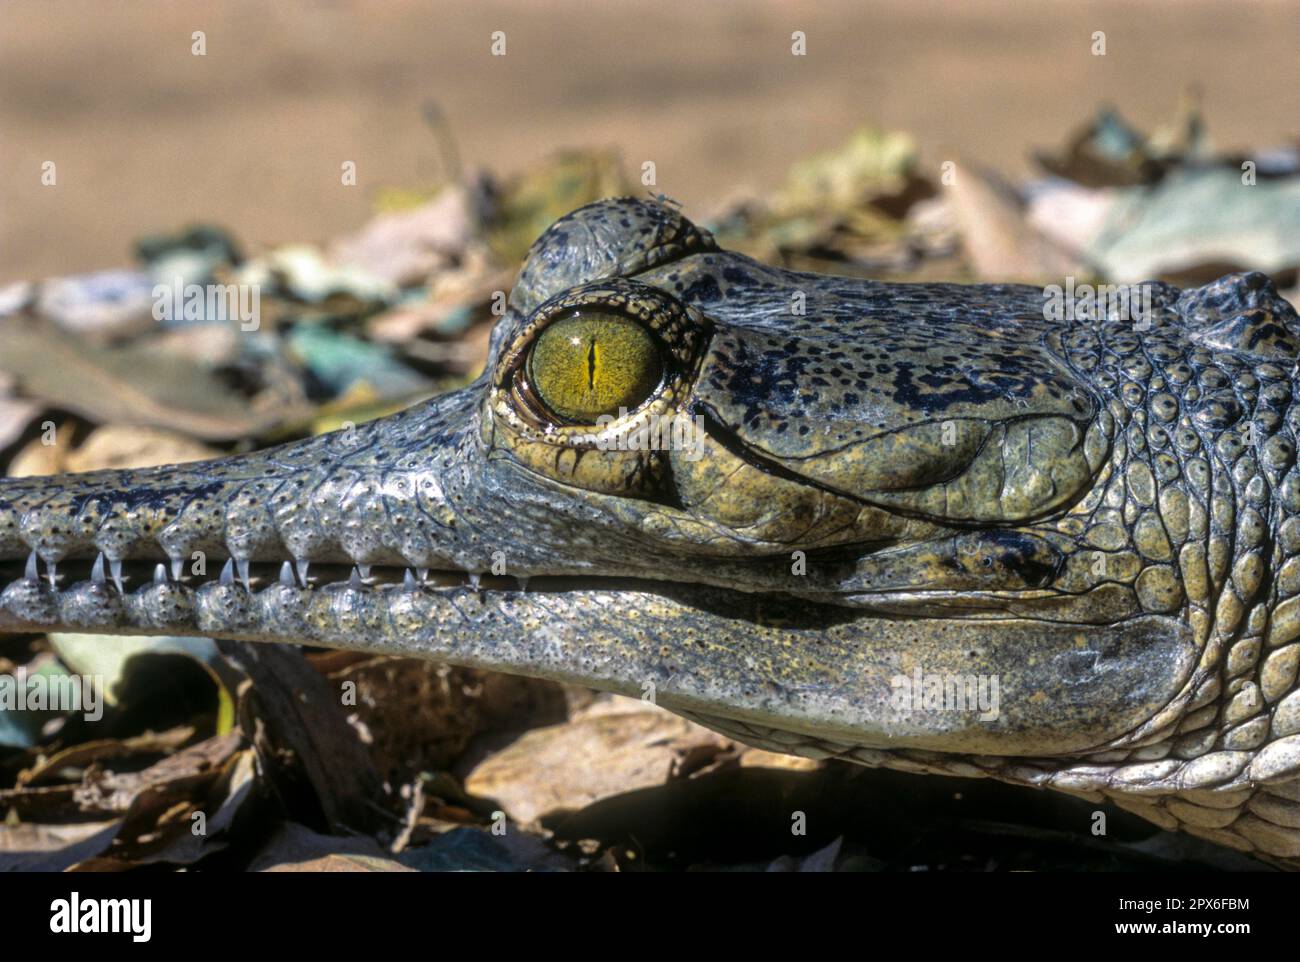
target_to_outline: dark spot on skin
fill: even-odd
[[[680,299],[687,303],[708,302],[719,299],[721,295],[716,280],[711,276],[705,275],[681,291]]]

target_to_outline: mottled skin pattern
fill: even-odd
[[[494,336],[488,370],[474,385],[371,424],[263,452],[196,465],[0,482],[0,631],[164,632],[309,643],[430,657],[642,695],[750,744],[913,771],[985,776],[1116,802],[1150,819],[1286,865],[1300,861],[1300,477],[1295,464],[1297,315],[1261,274],[1234,275],[1189,292],[1154,284],[1152,317],[1045,321],[1043,290],[1019,286],[899,285],[779,271],[726,252],[672,209],[630,199],[593,204],[559,221],[536,243]],[[593,305],[653,329],[666,362],[663,386],[619,426],[670,413],[700,418],[703,455],[690,460],[679,450],[607,450],[600,429],[550,419],[526,379],[529,345],[544,325]],[[982,675],[999,681],[997,717],[927,702],[899,704],[894,679]]]

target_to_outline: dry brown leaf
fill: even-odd
[[[0,450],[4,449],[15,442],[31,424],[41,412],[42,408],[38,403],[10,396],[11,379],[0,372]]]
[[[15,378],[23,394],[75,412],[96,423],[115,423],[164,427],[209,440],[255,436],[306,413],[295,400],[267,391],[250,400],[239,395],[202,365],[145,346],[97,347],[48,326],[9,321],[0,322],[0,368]]]
[[[150,864],[191,865],[230,844],[226,834],[236,816],[252,795],[257,773],[256,754],[251,748],[239,751],[228,758],[214,779],[202,783],[191,778],[188,785],[174,782],[143,792],[134,800],[109,843],[70,867],[73,871],[118,871]],[[195,814],[202,812],[206,818],[201,832],[196,832]]]
[[[79,785],[59,785],[27,788],[0,789],[0,811],[23,822],[57,823],[83,820],[86,816],[75,796]]]
[[[68,824],[36,824],[0,825],[0,871],[30,871],[53,872],[63,871],[107,847],[116,833],[121,822],[116,820]]]
[[[56,777],[61,770],[146,754],[167,754],[177,750],[194,736],[195,729],[188,726],[181,726],[162,732],[151,732],[125,739],[106,739],[84,742],[64,749],[42,760],[31,768],[20,772],[17,779],[18,785],[35,787]]]
[[[63,473],[67,456],[72,447],[76,431],[72,426],[56,426],[52,436],[53,444],[46,444],[42,438],[35,438],[22,447],[10,462],[7,472],[9,476],[16,477],[44,476]]]
[[[243,737],[241,732],[234,731],[206,740],[167,757],[142,771],[116,773],[94,766],[87,771],[74,796],[85,812],[113,814],[126,812],[140,795],[149,792],[191,795],[194,785],[208,783],[218,775],[228,760],[238,749]]]
[[[607,797],[659,785],[700,768],[703,756],[711,758],[733,750],[730,740],[681,718],[658,709],[617,714],[595,715],[569,723],[541,728],[525,733],[509,745],[475,765],[463,779],[468,794],[496,800],[512,819],[526,824],[566,811],[576,811]]]
[[[389,871],[406,872],[415,871],[393,860],[370,838],[328,836],[317,833],[300,824],[287,823],[279,828],[249,867],[249,871],[295,872],[358,872]]]
[[[1090,273],[1081,262],[1031,226],[1025,206],[1014,190],[994,175],[971,164],[962,164],[957,170],[953,183],[947,188],[952,208],[961,231],[964,248],[979,280],[1003,282],[1010,281],[1032,282],[1069,275],[1085,276]]]
[[[328,257],[332,263],[345,267],[358,268],[397,286],[408,286],[419,282],[454,263],[474,237],[479,227],[469,192],[462,187],[448,187],[432,200],[411,210],[381,214],[372,219],[356,234],[336,240],[330,247]]]
[[[118,425],[107,425],[91,432],[80,446],[66,452],[61,471],[72,473],[114,468],[137,468],[197,461],[219,456],[221,451],[176,433],[159,429]]]
[[[424,302],[406,303],[371,317],[366,324],[367,335],[378,341],[404,343],[426,332],[439,333],[457,313],[465,309],[488,305],[496,292],[507,292],[514,280],[515,268],[498,265],[485,248],[471,248],[460,267],[437,274],[430,284],[427,298]]]
[[[81,472],[113,468],[134,468],[199,461],[219,456],[220,451],[179,434],[159,429],[108,425],[93,431],[82,445],[69,453],[66,460],[66,471]]]

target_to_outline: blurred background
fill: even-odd
[[[1276,0],[1117,0],[1066,2],[896,0],[738,3],[647,0],[616,2],[461,0],[181,4],[151,0],[9,0],[0,11],[0,282],[121,265],[135,237],[197,219],[218,221],[252,244],[326,239],[363,223],[377,186],[419,183],[445,174],[444,158],[420,114],[426,99],[438,102],[465,166],[508,174],[527,169],[561,147],[615,147],[635,171],[645,159],[657,164],[658,188],[696,214],[741,191],[777,188],[792,163],[840,144],[862,123],[911,133],[927,165],[966,156],[1018,179],[1031,173],[1030,149],[1055,146],[1102,103],[1112,103],[1140,128],[1164,122],[1189,84],[1200,85],[1207,131],[1226,150],[1294,141],[1300,121],[1300,5]],[[41,185],[41,163],[57,162],[58,189]],[[340,186],[340,163],[357,163],[357,187]],[[506,32],[507,56],[490,56],[490,34]],[[790,55],[794,30],[807,35],[807,56]],[[206,34],[206,56],[190,54],[195,30]],[[1092,55],[1094,30],[1106,32],[1106,55]]]
[[[0,22],[0,475],[34,476],[192,461],[303,438],[383,415],[470,381],[483,367],[497,294],[508,290],[531,241],[557,217],[600,196],[666,196],[730,248],[782,266],[892,280],[1204,283],[1230,270],[1261,270],[1294,299],[1300,258],[1300,3],[1217,0],[767,2],[500,0],[209,3],[5,0]],[[903,775],[756,751],[635,699],[410,659],[185,638],[132,639],[57,633],[0,636],[0,678],[95,675],[108,700],[102,720],[38,707],[0,710],[0,869],[132,868],[965,870],[1241,868],[1248,860],[1106,805],[1109,835],[1092,835],[1094,803],[987,782]],[[80,559],[64,559],[60,584],[88,577]],[[808,813],[809,835],[791,836],[791,809]],[[0,583],[22,571],[22,560],[0,558]],[[209,816],[207,837],[189,831],[197,812]],[[491,832],[501,812],[522,831]],[[254,590],[275,575],[254,566]],[[338,711],[340,685],[357,699]]]

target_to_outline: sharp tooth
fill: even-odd
[[[166,569],[164,565],[160,563],[155,566],[153,578],[155,584],[166,584],[168,579],[167,578]]]
[[[410,568],[406,568],[404,571],[403,583],[405,589],[410,590],[416,589],[418,585],[414,576]]]
[[[105,558],[102,552],[97,555],[97,558],[92,568],[91,578],[93,583],[103,583],[106,581],[105,570]]]
[[[303,588],[308,587],[308,570],[310,562],[304,559],[295,559],[295,564],[297,571],[298,579]]]
[[[295,587],[296,583],[293,572],[293,568],[289,562],[285,560],[282,564],[279,575],[279,582],[282,586],[289,587]]]
[[[372,566],[369,564],[359,564],[357,568],[362,579],[365,580],[369,579],[371,575],[371,570]]]
[[[110,576],[120,593],[124,593],[123,579],[122,574],[122,563],[120,559],[110,559],[109,564],[109,570]]]
[[[47,561],[47,574],[50,586],[52,590],[56,589],[56,568],[57,562],[53,561]]]
[[[26,562],[25,571],[25,576],[26,580],[35,581],[39,580],[36,552],[34,551],[29,554]]]
[[[362,580],[359,571],[355,565],[352,569],[349,579],[349,587],[354,590],[360,590],[363,586]]]
[[[430,569],[427,567],[417,567],[416,572],[419,582],[427,582]]]
[[[477,572],[470,572],[468,575],[469,586],[476,591],[480,590],[480,586],[481,574]]]
[[[171,570],[172,580],[179,582],[182,576],[184,558],[178,556],[171,559]]]
[[[239,579],[243,584],[246,590],[251,591],[249,564],[248,559],[239,559],[236,563]]]
[[[224,585],[233,585],[234,581],[234,567],[232,559],[228,559],[222,569],[219,578],[219,582]]]

